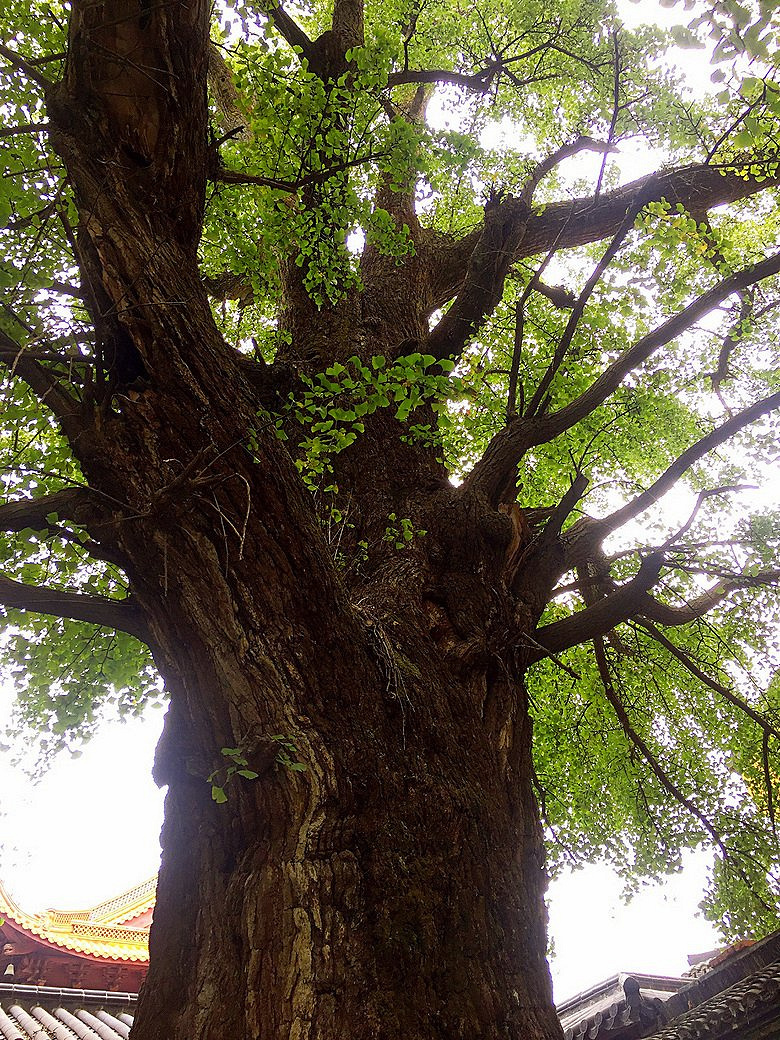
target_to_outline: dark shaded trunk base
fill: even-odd
[[[203,778],[174,778],[167,798],[163,864],[151,944],[152,964],[141,998],[132,1040],[256,1040],[267,1037],[295,1040],[454,1040],[458,1038],[559,1038],[546,959],[545,879],[540,825],[530,782],[529,723],[503,730],[503,748],[490,747],[487,729],[465,719],[460,755],[448,757],[451,733],[440,733],[440,748],[422,753],[419,714],[392,704],[379,733],[376,716],[334,718],[322,738],[307,725],[296,735],[296,748],[307,769],[301,774],[277,763],[258,779],[231,784],[227,804],[216,805]],[[168,720],[168,742],[177,724],[175,709]],[[356,702],[371,692],[364,688],[351,691]]]

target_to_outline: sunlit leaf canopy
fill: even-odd
[[[272,361],[279,344],[280,268],[297,263],[313,302],[327,308],[360,283],[364,247],[409,263],[415,250],[407,226],[381,205],[382,191],[413,196],[415,218],[448,244],[475,231],[488,207],[535,184],[534,212],[580,197],[601,197],[634,177],[631,160],[650,152],[668,169],[701,163],[767,184],[738,203],[701,212],[670,197],[639,209],[594,283],[589,282],[609,240],[529,255],[512,266],[500,302],[448,374],[435,376],[439,429],[413,435],[439,438],[454,480],[462,480],[509,417],[530,406],[556,411],[575,399],[626,349],[732,273],[762,260],[777,245],[778,17],[770,3],[679,6],[680,24],[669,35],[650,25],[629,31],[605,0],[436,2],[390,0],[365,5],[365,46],[354,48],[342,76],[323,83],[282,10],[249,3],[219,5],[215,13],[210,84],[214,168],[208,191],[201,251],[203,275],[225,338],[240,351]],[[663,599],[678,609],[719,583],[732,594],[684,627],[637,620],[536,664],[531,676],[539,795],[548,831],[551,869],[604,856],[632,880],[678,867],[682,848],[713,842],[721,852],[707,907],[732,932],[776,924],[778,891],[774,807],[780,733],[776,587],[759,577],[778,567],[777,415],[768,409],[683,467],[672,495],[662,486],[603,543],[605,571],[565,575],[543,622],[551,623],[587,606],[589,587],[629,579],[652,550],[664,549]],[[525,454],[517,476],[519,504],[533,511],[556,505],[580,472],[591,482],[570,519],[605,516],[650,487],[695,442],[777,389],[780,286],[769,278],[719,301],[640,363],[604,401],[565,432]],[[0,182],[0,331],[31,358],[85,392],[98,346],[83,303],[74,251],[78,215],[60,162],[48,147],[41,75],[56,80],[66,43],[67,4],[8,0],[0,16],[3,176]],[[135,713],[160,691],[148,653],[132,636],[5,606],[4,671],[18,690],[18,725],[40,732],[44,754],[77,746],[108,708]],[[7,502],[79,486],[81,475],[48,410],[26,386],[15,360],[4,369],[0,467]],[[127,580],[78,525],[51,514],[44,525],[2,534],[3,579],[122,599]],[[297,456],[302,475],[316,496],[328,497],[327,451],[310,427],[330,389],[355,429],[355,407],[385,393],[348,368],[311,383],[288,403],[302,430]],[[329,30],[329,4],[302,4],[289,11],[310,41]],[[692,94],[680,71],[692,57],[711,66],[711,90]],[[406,407],[395,393],[412,369],[386,377],[394,392],[381,406]],[[423,360],[416,373],[430,396],[433,378]],[[415,408],[400,415],[414,427]]]

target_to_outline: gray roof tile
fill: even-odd
[[[88,990],[76,990],[8,984],[0,984],[0,1037],[4,1040],[128,1040],[133,1011],[138,1000],[135,994]]]

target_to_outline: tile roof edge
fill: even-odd
[[[34,922],[24,923],[15,920],[8,915],[12,929],[32,939],[43,947],[57,951],[64,951],[91,961],[109,964],[121,963],[142,965],[149,964],[148,944],[124,942],[116,944],[113,948],[109,942],[101,942],[99,938],[84,938],[68,933],[52,934]]]
[[[49,1002],[55,1000],[70,1003],[86,1002],[112,1004],[120,1004],[126,1006],[134,1006],[138,1000],[138,995],[134,993],[99,990],[63,988],[12,983],[0,983],[0,1000],[5,996],[26,999],[35,998]]]
[[[156,874],[110,898],[88,907],[75,910],[64,910],[52,907],[38,913],[29,913],[23,910],[11,895],[4,883],[0,879],[0,911],[22,926],[28,926],[34,923],[43,928],[48,928],[48,920],[51,916],[69,919],[89,920],[92,924],[118,924],[123,923],[117,919],[148,910],[155,904],[157,876]]]
[[[109,936],[102,942],[100,936],[81,935],[71,930],[60,930],[49,923],[49,918],[52,914],[80,916],[79,925],[89,925],[97,931],[101,927],[116,928],[121,931],[124,926],[116,925],[101,926],[99,922],[83,921],[84,911],[62,911],[48,910],[41,914],[30,914],[23,911],[0,880],[0,919],[7,918],[10,926],[31,937],[37,942],[55,950],[66,950],[79,956],[108,963],[148,964],[148,943],[140,942],[129,936],[114,938],[115,949]],[[129,890],[130,893],[152,884],[156,876]],[[128,928],[128,932],[139,933],[143,930]],[[121,893],[114,901],[120,900],[128,893]],[[106,901],[97,908],[105,906],[110,901]]]
[[[556,1005],[556,1012],[559,1017],[573,1010],[578,1004],[592,1001],[599,996],[605,995],[615,988],[619,988],[625,993],[626,981],[635,980],[640,988],[649,989],[654,988],[653,983],[661,983],[662,985],[654,987],[660,989],[669,989],[674,992],[682,988],[686,984],[686,980],[677,976],[656,975],[640,972],[624,971],[611,976]]]
[[[31,915],[26,914],[18,905],[1,880],[0,883],[0,914],[10,917],[13,922],[21,924],[23,921],[32,920]]]
[[[780,929],[755,943],[738,951],[735,955],[704,974],[691,980],[689,984],[670,997],[664,1006],[664,1021],[670,1023],[688,1011],[707,1002],[780,958]]]
[[[694,1005],[665,1023],[663,1028],[651,1036],[648,1040],[675,1040],[692,1035],[721,1036],[722,1030],[715,1032],[722,1024],[716,1021],[725,1008],[730,1019],[735,1018],[734,1007],[729,1006],[736,1000],[736,1009],[744,1013],[748,1007],[775,1005],[780,987],[780,960],[772,961],[700,1003]],[[757,985],[761,983],[774,983],[773,991],[765,994],[757,993],[754,1000],[749,1002],[745,999]],[[730,1023],[726,1029],[730,1034],[735,1027]]]

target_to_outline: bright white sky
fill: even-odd
[[[158,866],[163,797],[151,780],[151,761],[162,721],[162,711],[152,709],[146,719],[108,725],[79,759],[61,760],[35,786],[10,763],[8,754],[0,758],[0,876],[24,909],[60,908],[73,909],[94,904],[153,874]],[[707,856],[690,855],[683,874],[645,890],[627,906],[620,899],[621,882],[605,867],[591,867],[559,879],[550,889],[550,926],[556,952],[552,967],[558,1002],[617,972],[632,970],[679,976],[687,968],[686,955],[711,949],[720,943],[715,930],[696,913],[705,880]],[[622,4],[628,24],[651,20],[667,25],[685,17],[682,10],[663,10],[650,2]],[[686,52],[686,62],[699,89],[709,82],[709,68],[698,52]],[[9,712],[9,695],[0,688],[0,731]],[[644,164],[628,174],[628,180],[647,171]]]

